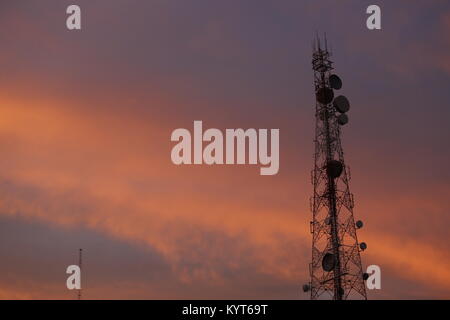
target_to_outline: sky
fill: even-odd
[[[363,268],[373,264],[381,266],[381,290],[368,290],[368,299],[450,299],[450,169],[450,125],[450,4],[447,0],[419,1],[375,1],[382,9],[382,30],[371,31],[366,28],[366,9],[373,1],[251,0],[247,1],[115,0],[0,0],[0,12],[0,272],[0,299],[76,299],[76,292],[66,289],[66,267],[78,263],[78,248],[83,248],[83,299],[309,299],[300,288],[308,279],[311,246],[309,197],[313,194],[309,175],[313,167],[314,111],[315,104],[310,47],[316,33],[325,33],[332,48],[335,71],[343,80],[342,92],[350,99],[349,123],[343,128],[342,141],[347,165],[351,168],[350,188],[355,197],[355,218],[365,222],[357,237],[369,246],[362,254]],[[204,128],[280,128],[280,169],[277,175],[261,176],[257,165],[176,166],[171,161],[171,132],[178,128],[193,129],[193,120],[202,120]],[[66,7],[77,3],[82,9],[82,31],[66,30]]]

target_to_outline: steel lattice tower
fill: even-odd
[[[369,275],[363,273],[360,252],[367,247],[365,243],[359,243],[357,238],[356,229],[362,227],[362,221],[355,222],[353,214],[354,200],[349,188],[350,173],[349,169],[345,164],[340,135],[341,126],[346,124],[348,120],[346,113],[350,107],[348,101],[344,96],[334,97],[334,89],[340,89],[342,85],[340,78],[331,73],[333,68],[325,38],[325,48],[321,48],[320,40],[318,38],[313,47],[313,56],[312,60],[316,98],[315,119],[316,117],[314,165],[311,175],[314,192],[310,202],[313,219],[310,224],[312,236],[312,261],[309,268],[310,276],[310,283],[304,286],[304,291],[310,291],[310,299],[325,299],[330,298],[335,300],[354,299],[367,299],[364,279]]]
[[[82,265],[82,250],[80,247],[79,252],[79,265],[80,271],[81,273]],[[78,289],[78,293],[77,296],[78,300],[81,300],[82,298],[82,289],[80,289],[82,288]]]

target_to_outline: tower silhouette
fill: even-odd
[[[314,83],[316,96],[314,168],[311,173],[313,192],[310,202],[313,218],[310,224],[310,230],[312,234],[312,260],[309,267],[310,283],[303,286],[303,290],[310,293],[310,299],[323,299],[330,298],[335,300],[356,299],[367,299],[365,284],[368,275],[363,273],[360,252],[367,248],[367,244],[358,242],[356,231],[364,225],[360,220],[355,223],[353,214],[354,200],[349,188],[350,173],[349,169],[345,164],[340,135],[341,127],[348,122],[347,112],[350,106],[346,96],[335,96],[334,91],[342,88],[342,81],[337,75],[332,74],[333,66],[326,39],[322,49],[321,40],[317,38],[314,43],[312,64],[314,72]]]
[[[79,252],[79,265],[80,271],[81,273],[82,265],[82,250],[80,247]],[[78,289],[77,298],[79,300],[83,299],[82,298],[82,289],[80,289],[82,288]]]

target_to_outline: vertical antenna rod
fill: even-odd
[[[80,247],[79,252],[79,263],[80,273],[80,277],[82,277],[82,250]],[[79,290],[78,288],[78,300],[81,300],[82,296],[82,292],[81,285]]]

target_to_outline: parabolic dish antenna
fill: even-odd
[[[337,117],[337,121],[340,126],[344,125],[348,123],[348,116],[344,113],[341,114]]]
[[[331,253],[326,253],[323,258],[322,261],[322,266],[323,270],[329,272],[333,270],[335,266],[335,259],[333,254]]]
[[[331,88],[338,90],[342,88],[342,80],[336,75],[334,74],[329,77],[329,81]]]
[[[331,177],[332,178],[338,178],[341,174],[343,170],[343,166],[341,162],[337,160],[330,160],[327,164],[327,169],[326,167],[327,173],[327,175]]]
[[[333,104],[337,111],[341,113],[345,113],[346,112],[350,109],[350,105],[348,99],[344,96],[340,95],[334,99]]]
[[[318,102],[326,105],[332,102],[334,97],[334,93],[333,90],[327,87],[321,87],[316,93],[316,98]]]

